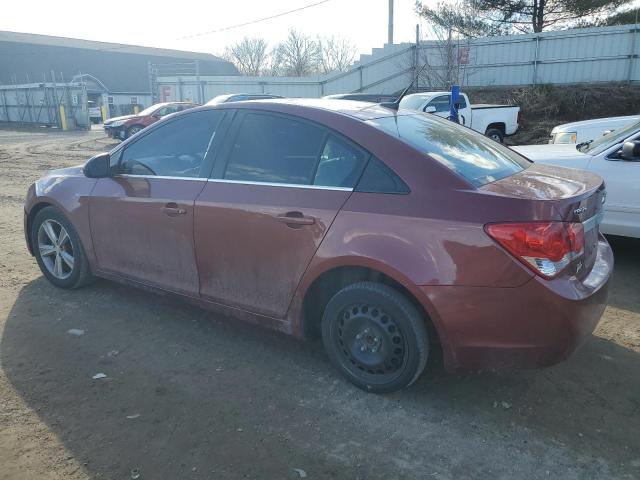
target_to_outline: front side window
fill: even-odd
[[[450,102],[450,98],[447,94],[442,96],[439,96],[430,101],[425,108],[425,112],[428,107],[435,107],[435,113],[449,112],[450,108],[449,104]]]
[[[318,160],[323,148],[327,134],[325,130],[318,126],[286,117],[265,114],[249,113],[244,118],[231,152],[224,175],[225,179],[232,180],[311,185],[314,177]]]
[[[200,170],[214,134],[224,115],[224,111],[214,110],[189,113],[169,122],[153,130],[125,148],[120,161],[120,173],[132,175],[145,175],[187,177],[196,177],[200,175]]]
[[[155,112],[155,116],[158,117],[163,117],[181,110],[180,106],[178,105],[170,105],[161,108]]]
[[[531,162],[504,146],[472,130],[434,115],[419,114],[415,115],[399,115],[371,120],[368,123],[402,140],[419,151],[424,153],[464,178],[476,187],[501,179],[519,172],[529,167]]]

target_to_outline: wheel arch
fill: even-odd
[[[433,306],[425,295],[403,275],[387,265],[368,259],[355,258],[343,259],[336,259],[314,269],[313,274],[307,273],[301,285],[302,289],[297,294],[298,299],[297,306],[292,305],[292,310],[299,313],[292,318],[297,324],[294,331],[304,338],[313,339],[320,338],[320,326],[325,305],[334,294],[349,285],[363,281],[374,281],[394,288],[407,297],[423,316],[434,351],[441,351],[442,355],[446,360],[450,352],[445,331]]]
[[[490,129],[494,128],[500,130],[504,136],[506,133],[506,124],[503,122],[495,122],[487,125],[486,130],[485,128],[485,133]]]
[[[29,253],[33,256],[34,254],[32,240],[32,233],[33,221],[36,215],[43,209],[47,207],[54,207],[59,209],[60,207],[51,202],[46,200],[42,200],[32,206],[26,215],[25,230],[25,236]]]
[[[26,211],[25,226],[25,238],[29,252],[33,256],[34,254],[32,246],[32,232],[33,222],[38,213],[45,208],[52,207],[61,212],[71,224],[76,231],[79,240],[92,268],[94,267],[94,256],[92,240],[88,230],[88,224],[84,229],[77,223],[81,223],[64,204],[59,202],[53,198],[48,197],[39,197]]]

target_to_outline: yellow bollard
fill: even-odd
[[[64,105],[60,105],[59,107],[59,111],[61,124],[62,130],[66,131],[68,129],[67,126],[67,122]]]
[[[138,105],[134,105],[133,110],[134,114],[138,114],[139,112],[139,107]]]
[[[107,107],[103,105],[101,108],[101,112],[102,120],[103,124],[107,119]]]

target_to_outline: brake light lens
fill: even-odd
[[[485,230],[490,236],[519,260],[538,274],[547,278],[552,278],[556,276],[573,261],[582,256],[584,252],[584,231],[582,223],[552,222],[533,222],[531,223],[510,223],[490,224],[486,225]]]

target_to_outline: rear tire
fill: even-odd
[[[504,139],[504,134],[501,129],[495,128],[488,128],[485,133],[485,136],[499,143],[503,143]]]
[[[369,392],[384,393],[397,391],[414,383],[426,367],[429,350],[428,334],[423,317],[413,304],[401,293],[388,286],[373,282],[360,282],[346,287],[334,295],[326,306],[322,321],[322,334],[324,346],[331,362],[349,381],[359,388]]]
[[[33,252],[39,266],[45,277],[54,285],[61,288],[70,289],[78,288],[87,284],[93,280],[88,261],[78,235],[72,224],[57,208],[50,206],[44,208],[38,212],[33,220],[30,234]]]

